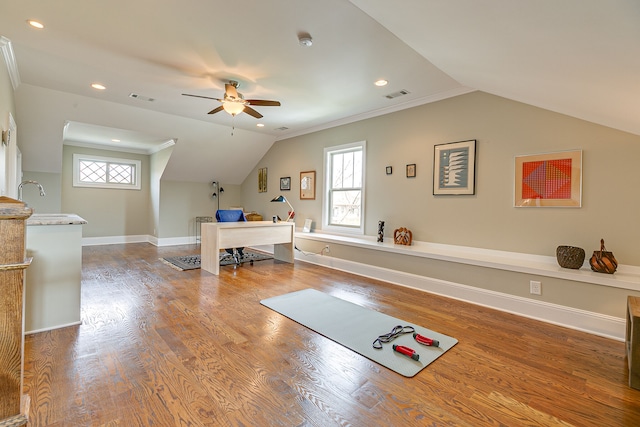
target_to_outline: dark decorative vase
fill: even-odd
[[[606,251],[604,244],[604,239],[601,239],[601,246],[600,251],[594,251],[592,256],[589,261],[591,269],[595,272],[610,274],[615,273],[618,263],[612,252]]]
[[[571,246],[567,246],[563,245],[557,247],[556,251],[556,255],[557,259],[559,265],[564,268],[575,269],[579,269],[583,265],[585,258],[585,252],[582,248]]]

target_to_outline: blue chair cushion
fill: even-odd
[[[219,222],[232,222],[247,221],[243,211],[241,210],[218,210],[216,213],[216,220]]]

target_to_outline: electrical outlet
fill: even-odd
[[[540,281],[532,281],[534,280],[530,281],[530,294],[539,295],[541,295],[542,290]]]

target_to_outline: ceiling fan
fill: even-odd
[[[250,106],[279,106],[281,105],[279,101],[252,99],[244,99],[243,95],[237,91],[239,84],[237,81],[231,80],[225,84],[225,93],[222,99],[198,95],[186,94],[182,94],[182,95],[216,100],[222,103],[222,105],[210,111],[208,114],[214,114],[223,110],[235,117],[238,113],[244,112],[258,119],[264,117]]]

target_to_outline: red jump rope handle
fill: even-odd
[[[417,353],[412,349],[408,347],[394,344],[393,346],[393,350],[402,354],[414,360],[418,361],[419,359],[419,354]]]
[[[424,345],[429,346],[439,347],[439,341],[424,336],[414,332],[413,336],[415,340],[419,343]]]

